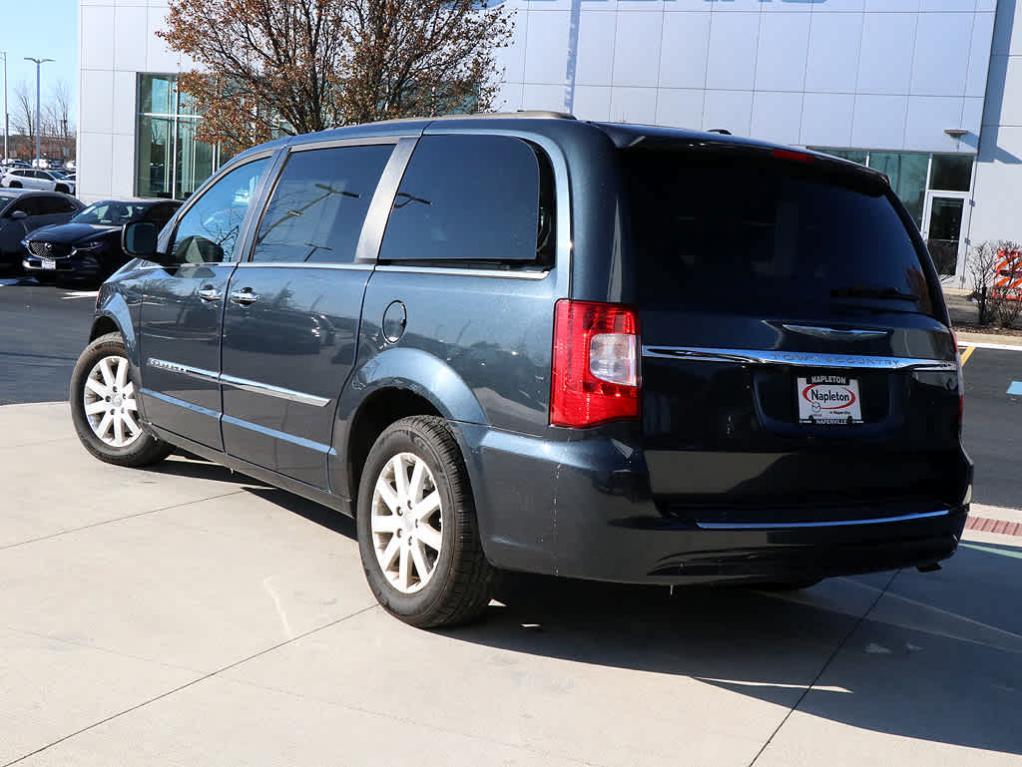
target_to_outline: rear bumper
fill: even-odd
[[[966,520],[968,505],[886,505],[881,509],[849,509],[847,515],[828,507],[824,521],[777,522],[761,519],[754,525],[731,524],[713,529],[662,511],[652,499],[643,453],[607,438],[558,443],[459,423],[459,434],[473,486],[484,548],[493,565],[507,569],[626,583],[677,583],[803,580],[932,564],[954,554]]]

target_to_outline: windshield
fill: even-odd
[[[135,220],[141,216],[146,208],[145,204],[108,201],[93,203],[71,219],[73,223],[100,225],[120,226]]]
[[[733,156],[633,149],[625,153],[624,165],[634,234],[639,254],[639,296],[644,305],[726,310],[745,313],[819,317],[857,311],[904,311],[932,313],[932,301],[920,255],[905,225],[881,184],[789,161]]]

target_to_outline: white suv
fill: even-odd
[[[21,188],[46,191],[54,191],[73,195],[75,191],[75,182],[66,178],[57,172],[26,168],[15,168],[5,172],[0,180],[0,185],[12,188]]]

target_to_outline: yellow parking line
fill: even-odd
[[[961,365],[964,366],[967,362],[975,350],[976,346],[967,346],[961,354]]]

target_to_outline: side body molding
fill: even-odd
[[[387,389],[398,389],[411,392],[429,401],[443,417],[450,421],[483,424],[488,423],[482,407],[473,392],[459,375],[443,360],[421,349],[394,347],[375,354],[358,367],[339,398],[333,435],[333,447],[337,456],[330,456],[328,469],[330,486],[335,494],[346,495],[349,486],[348,467],[348,446],[351,429],[360,407],[377,393]]]

